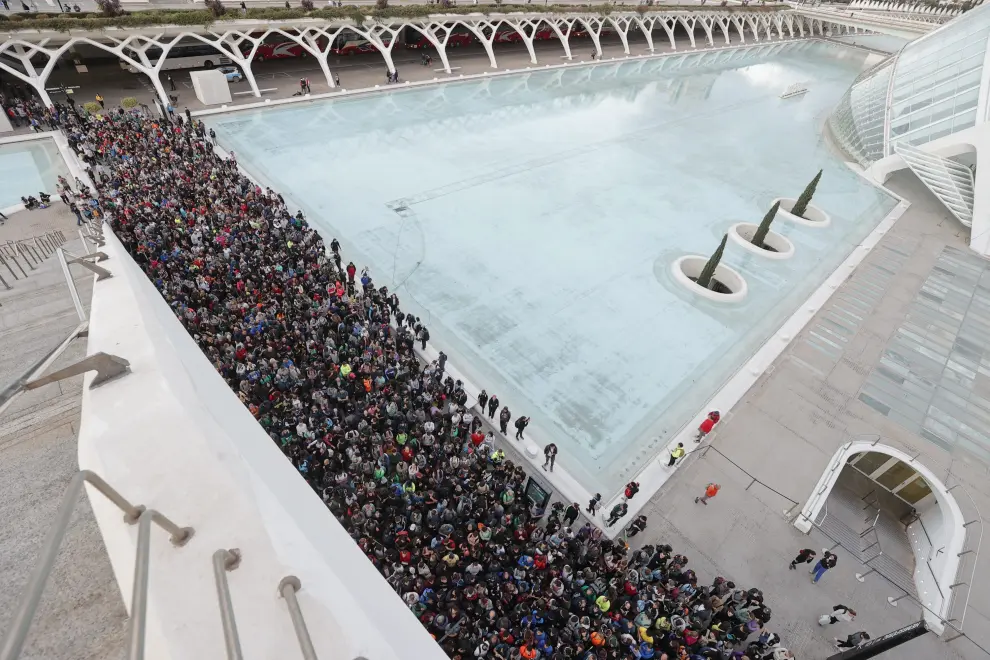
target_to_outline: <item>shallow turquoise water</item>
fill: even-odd
[[[55,144],[49,139],[44,139],[0,145],[0,209],[19,203],[21,196],[33,195],[37,197],[40,190],[54,195],[58,174],[67,175],[68,171]]]
[[[532,415],[534,436],[558,443],[561,461],[592,489],[616,488],[682,427],[897,203],[864,182],[824,145],[821,128],[827,115],[862,68],[866,54],[823,42],[794,43],[579,67],[227,115],[212,121],[222,141],[250,171],[303,207],[323,234],[338,237],[355,263],[370,266],[377,282],[401,287],[399,297],[427,322],[434,340],[468,376],[518,413]],[[743,304],[729,307],[700,302],[676,288],[669,275],[669,263],[684,253],[710,254],[731,223],[760,221],[775,196],[796,197],[820,167],[825,172],[814,201],[833,216],[829,229],[806,229],[778,220],[774,229],[796,243],[797,258],[773,263],[729,245],[724,259],[747,277],[751,293]],[[811,90],[801,97],[781,101],[780,92],[799,81]]]

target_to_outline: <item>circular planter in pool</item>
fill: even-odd
[[[759,226],[751,223],[738,223],[731,226],[727,232],[732,241],[744,249],[765,258],[780,260],[788,259],[794,256],[795,249],[792,243],[785,237],[770,230],[763,241],[764,247],[757,246],[751,242]]]
[[[721,303],[734,303],[741,302],[747,295],[748,287],[744,278],[735,269],[720,263],[715,270],[714,278],[718,283],[717,290],[708,289],[698,285],[695,281],[703,270],[709,257],[694,255],[685,255],[674,261],[671,267],[672,274],[676,282],[687,290],[708,300]]]
[[[778,211],[779,216],[791,222],[804,226],[819,228],[823,228],[829,226],[831,220],[828,214],[816,206],[809,204],[805,212],[805,217],[800,217],[795,215],[790,212],[796,202],[796,198],[778,198],[771,201],[771,206],[779,200],[780,204]]]

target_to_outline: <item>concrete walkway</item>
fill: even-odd
[[[76,439],[80,417],[82,375],[20,395],[0,419],[0,516],[5,532],[0,543],[0,628],[4,633],[22,592],[70,479],[78,470]],[[21,659],[84,660],[123,657],[126,612],[86,496],[80,499]],[[25,279],[13,282],[11,291],[0,290],[0,382],[4,387],[61,342],[79,322],[60,266],[52,255]],[[61,228],[70,239],[75,221],[62,204],[47,209],[15,214],[0,230],[1,240],[16,240],[35,235],[42,228]],[[74,279],[85,308],[89,307],[93,278],[87,271],[73,266]],[[51,369],[59,369],[86,355],[84,339],[75,341]],[[83,252],[78,237],[63,246],[72,252]]]
[[[909,175],[898,175],[889,186],[914,204],[732,412],[712,441],[717,451],[694,455],[642,510],[649,519],[648,535],[636,537],[633,546],[662,539],[687,556],[700,576],[724,575],[743,587],[763,588],[774,615],[769,625],[801,659],[824,658],[836,652],[831,638],[863,629],[877,636],[921,619],[921,607],[905,598],[894,609],[885,599],[903,593],[875,573],[860,584],[853,575],[867,570],[840,548],[838,565],[814,587],[805,571],[789,571],[786,566],[801,548],[828,549],[835,544],[814,528],[809,538],[794,528],[784,514],[795,500],[803,505],[834,452],[850,434],[882,434],[885,442],[916,455],[941,476],[950,471],[973,495],[981,509],[990,511],[985,462],[945,451],[882,415],[857,396],[880,360],[883,349],[909,311],[943,249],[967,250],[968,232],[951,219],[939,202]],[[881,656],[902,660],[933,660],[945,658],[986,658],[990,639],[986,555],[981,555],[963,630],[970,636],[947,644],[930,633]],[[890,275],[875,304],[845,343],[826,356],[813,345],[836,305],[881,273]],[[854,608],[860,615],[854,623],[820,627],[816,619],[838,602]],[[723,486],[720,494],[705,506],[693,502],[713,480]]]

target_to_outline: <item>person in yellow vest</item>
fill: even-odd
[[[95,100],[99,103],[100,107],[105,109],[105,103],[104,99],[101,94],[97,93],[95,97]]]
[[[686,453],[684,449],[683,443],[678,443],[674,449],[670,451],[670,459],[667,467],[673,467],[678,460],[683,457]]]

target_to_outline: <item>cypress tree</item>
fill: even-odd
[[[811,201],[816,189],[822,174],[822,169],[817,174],[804,190],[794,205],[790,212],[794,215],[803,218],[807,208]]]
[[[705,288],[710,288],[713,283],[713,276],[718,265],[722,257],[727,240],[727,233],[722,238],[720,245],[707,262],[696,282],[699,285]]]
[[[751,241],[753,245],[763,248],[763,242],[769,232],[770,226],[779,208],[780,202],[777,201],[763,219],[760,224]]]

